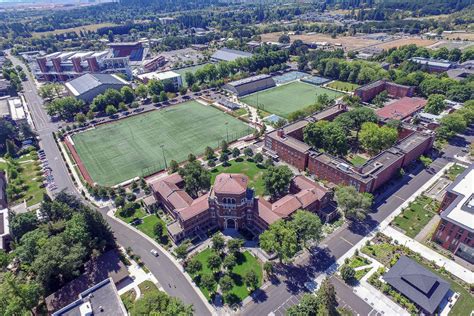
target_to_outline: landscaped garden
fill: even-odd
[[[438,267],[434,262],[427,260],[404,245],[393,244],[391,238],[379,233],[373,240],[361,249],[362,252],[378,261],[388,267],[394,266],[400,256],[405,255],[409,257],[450,283],[452,291],[461,294],[450,312],[451,315],[464,315],[466,311],[470,311],[474,310],[474,297],[470,292],[470,285],[450,273],[443,268]],[[388,286],[383,287],[382,283],[378,278],[386,271],[378,271],[369,278],[370,283],[385,293],[389,295],[401,305],[408,299],[399,293],[390,295]],[[413,308],[412,305],[405,304],[405,308]]]
[[[446,176],[449,180],[454,181],[457,177],[458,176],[466,170],[466,167],[464,167],[458,164],[455,164],[449,168],[446,172]]]
[[[353,155],[349,155],[348,160],[355,166],[360,166],[367,162],[367,159],[359,155],[355,154]]]
[[[409,204],[408,208],[404,209],[401,214],[400,214],[393,220],[392,225],[393,225],[403,230],[408,237],[414,238],[428,223],[433,217],[437,212],[439,208],[439,203],[435,200],[425,196],[420,196],[415,199],[415,201]]]
[[[230,305],[240,302],[250,294],[254,290],[261,286],[263,277],[263,271],[260,262],[248,251],[241,251],[243,241],[236,239],[227,240],[227,244],[221,235],[215,235],[212,239],[212,247],[203,250],[189,259],[186,263],[186,269],[192,277],[206,298],[212,300],[217,291],[221,293],[225,302]]]
[[[366,258],[362,256],[357,252],[350,258],[346,258],[344,264],[340,269],[340,273],[343,280],[348,283],[354,283],[354,281],[360,281],[372,268],[367,266],[371,265],[371,261]]]
[[[14,205],[26,201],[27,206],[31,206],[41,202],[42,201],[45,190],[43,183],[44,178],[42,169],[38,161],[38,154],[34,150],[18,158],[10,158],[0,163],[0,170],[3,170],[8,175],[9,183],[6,190],[10,205]]]
[[[218,174],[225,173],[235,173],[244,174],[249,177],[249,187],[252,188],[253,187],[255,191],[255,195],[262,196],[264,193],[265,188],[264,187],[263,176],[266,169],[263,165],[257,163],[251,160],[249,161],[247,160],[238,159],[227,162],[227,166],[220,165],[212,170],[211,171],[211,184],[213,184]]]

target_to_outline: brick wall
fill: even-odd
[[[404,159],[404,158],[401,154],[400,157],[389,166],[387,167],[377,175],[374,181],[371,191],[375,191],[387,182],[396,175],[398,171],[402,166]]]
[[[432,240],[439,244],[443,248],[448,250],[453,253],[457,251],[460,244],[463,243],[471,247],[474,247],[474,242],[473,233],[469,233],[469,231],[449,221],[442,219],[438,226],[435,234],[433,235]]]

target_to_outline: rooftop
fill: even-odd
[[[141,80],[146,79],[150,80],[152,79],[161,80],[165,80],[180,77],[181,75],[175,72],[171,71],[166,71],[164,72],[152,72],[139,75],[138,76],[139,79]]]
[[[94,258],[87,262],[84,266],[85,271],[82,275],[68,283],[54,293],[45,298],[45,301],[48,311],[52,312],[60,309],[75,301],[80,293],[84,292],[89,288],[106,279],[111,278],[114,283],[117,283],[126,278],[129,274],[126,267],[121,261],[116,250],[111,250],[95,258]]]
[[[242,79],[235,81],[229,82],[228,85],[236,87],[242,85],[254,82],[261,80],[267,79],[271,79],[272,77],[269,75],[265,74],[261,74],[259,75],[253,76]]]
[[[92,313],[91,315],[98,315],[102,314],[106,315],[123,316],[127,315],[126,310],[117,292],[117,290],[112,280],[108,278],[93,286],[80,294],[78,299],[67,306],[53,313],[52,316],[72,316],[87,315],[88,311]]]
[[[474,164],[471,164],[462,174],[457,177],[455,181],[446,190],[458,196],[441,214],[441,217],[449,221],[453,221],[462,227],[467,228],[470,232],[474,232]]]
[[[405,97],[393,101],[383,107],[383,108],[376,110],[376,114],[383,119],[391,119],[402,120],[410,116],[416,112],[422,109],[426,105],[427,101],[426,99],[415,97]]]
[[[251,57],[254,55],[252,54],[247,52],[226,48],[222,48],[215,52],[211,57],[213,59],[221,60],[226,61],[234,61],[239,58],[246,58]]]
[[[26,115],[21,99],[17,97],[8,100],[9,107],[10,113],[11,118],[15,121],[19,120],[23,120],[26,119]]]
[[[248,178],[246,175],[238,174],[221,173],[216,177],[213,189],[215,193],[220,194],[232,194],[239,195],[245,193],[247,189],[248,183]]]
[[[438,59],[434,59],[421,57],[414,57],[410,59],[412,61],[419,64],[425,64],[431,66],[446,68],[450,68],[453,64],[453,63],[447,60]]]
[[[64,84],[70,92],[75,96],[79,96],[104,84],[107,85],[128,85],[128,82],[124,80],[118,76],[113,74],[93,74],[89,73],[83,75],[68,82]]]
[[[427,269],[406,256],[402,256],[398,261],[383,277],[386,282],[430,314],[434,313],[437,308],[450,289],[450,284]]]

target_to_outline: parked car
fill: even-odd
[[[152,255],[154,255],[156,257],[160,256],[159,255],[158,251],[154,249],[151,249],[150,251]]]

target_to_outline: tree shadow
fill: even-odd
[[[365,236],[376,227],[379,223],[379,222],[373,219],[372,216],[368,215],[366,219],[363,221],[353,221],[349,222],[348,227],[349,231],[353,233],[361,236]]]
[[[250,297],[251,297],[253,302],[258,303],[260,303],[266,301],[268,298],[268,296],[265,291],[260,289],[256,289],[253,293],[251,293]]]

